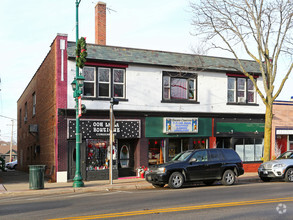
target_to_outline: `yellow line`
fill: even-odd
[[[175,212],[193,210],[203,209],[227,207],[236,206],[252,205],[261,204],[273,203],[284,202],[293,201],[293,197],[286,197],[288,198],[284,198],[268,199],[262,200],[242,201],[238,202],[222,203],[210,204],[204,205],[190,206],[182,207],[168,208],[160,209],[144,210],[127,212],[115,213],[101,214],[97,215],[85,216],[73,217],[63,218],[51,219],[54,220],[76,220],[81,219],[79,220],[91,219],[108,218],[121,217],[138,215],[142,215],[160,213]]]

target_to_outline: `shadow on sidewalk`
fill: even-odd
[[[7,172],[0,171],[0,184],[7,184],[24,183],[28,183],[29,181],[29,174],[25,172],[16,170],[9,170],[8,168]]]

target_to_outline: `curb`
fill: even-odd
[[[5,191],[0,192],[0,197],[13,196],[21,196],[21,195],[25,196],[30,195],[43,195],[60,194],[75,193],[96,192],[101,192],[125,190],[136,190],[153,189],[154,187],[149,183],[145,181],[146,182],[128,183],[121,183],[110,185],[101,185],[77,188],[68,187],[62,188],[47,188],[35,190],[29,190],[31,189],[16,191]],[[237,183],[242,182],[263,182],[259,179],[258,175],[257,177],[239,177]]]

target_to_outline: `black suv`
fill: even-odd
[[[235,183],[235,177],[244,174],[243,164],[238,154],[234,150],[222,148],[224,149],[211,149],[189,150],[176,155],[172,161],[166,163],[153,166],[150,167],[145,176],[146,180],[151,183],[155,187],[164,187],[165,184],[168,184],[170,188],[179,188],[186,182],[201,181],[207,185],[212,185],[217,180],[221,180],[222,184],[227,185],[231,185]]]

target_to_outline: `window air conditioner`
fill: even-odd
[[[245,101],[245,97],[238,97],[238,102],[243,103],[245,103],[246,99]]]

